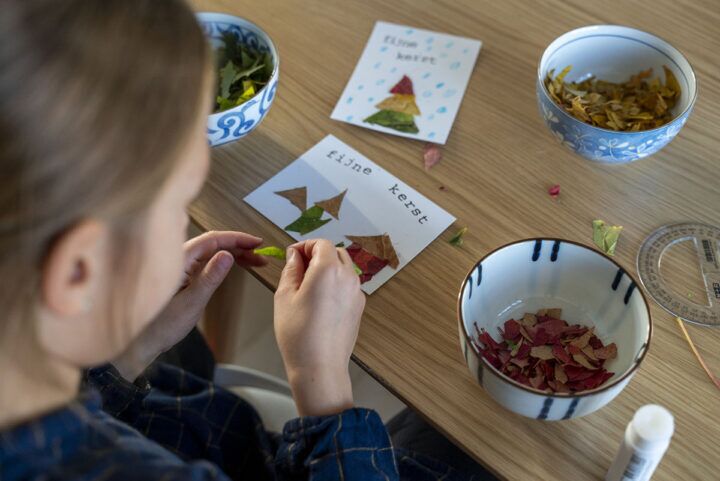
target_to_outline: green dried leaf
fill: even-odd
[[[274,246],[266,246],[268,247],[258,248],[253,250],[253,253],[258,255],[272,257],[281,260],[286,260],[286,252],[284,249]]]
[[[418,133],[419,131],[415,123],[412,115],[406,113],[387,110],[381,110],[364,119],[363,122],[380,125],[389,128],[403,132],[412,133]]]
[[[614,256],[618,240],[623,227],[621,226],[607,226],[603,220],[593,220],[593,240],[596,246],[609,256]]]
[[[362,275],[363,273],[361,269],[355,264],[353,262],[353,268],[357,275]]]
[[[463,237],[469,228],[465,227],[464,227],[458,231],[449,241],[450,244],[457,247],[461,246],[463,243]]]
[[[232,85],[236,80],[236,76],[238,72],[235,66],[232,61],[228,61],[225,66],[221,69],[219,73],[220,77],[220,93],[219,97],[224,99],[228,99],[230,95],[230,89]]]
[[[314,206],[302,212],[301,216],[289,225],[285,227],[285,231],[297,232],[301,235],[304,235],[321,227],[332,220],[331,218],[325,219],[320,218],[325,210],[317,206]]]

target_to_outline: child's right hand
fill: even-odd
[[[308,240],[289,247],[287,259],[275,296],[275,313],[274,324],[276,336],[299,413],[303,416],[318,416],[338,413],[353,406],[352,390],[348,370],[350,357],[357,338],[361,316],[365,303],[365,297],[360,288],[359,278],[354,269],[352,260],[345,249],[337,248],[328,240]]]

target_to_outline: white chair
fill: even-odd
[[[298,413],[291,395],[291,391],[288,383],[281,379],[253,369],[229,364],[218,364],[215,369],[214,376],[214,383],[233,392],[253,406],[258,412],[267,430],[281,433],[284,425],[288,420],[298,417]]]

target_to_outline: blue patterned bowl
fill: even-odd
[[[235,33],[243,43],[257,50],[270,53],[274,62],[274,69],[268,84],[249,100],[241,105],[225,111],[209,115],[207,128],[208,140],[213,147],[242,138],[255,129],[264,118],[274,99],[279,79],[279,58],[276,48],[268,35],[252,22],[231,15],[216,13],[198,13],[197,17],[205,33],[215,47],[222,45],[222,33],[227,32]]]
[[[650,155],[658,151],[674,138],[685,123],[693,108],[697,94],[697,86],[694,72],[686,58],[667,42],[653,35],[629,27],[606,25],[599,25],[580,28],[564,34],[550,44],[541,57],[536,85],[536,90],[539,109],[543,119],[555,137],[565,146],[587,159],[607,163],[627,163]],[[639,132],[618,132],[589,125],[568,114],[551,99],[543,84],[549,70],[554,69],[556,74],[569,65],[573,67],[566,80],[572,81],[593,75],[600,79],[617,82],[623,81],[642,70],[649,68],[664,81],[663,64],[673,72],[681,87],[681,96],[673,109],[674,119],[662,127]]]
[[[598,251],[568,240],[538,238],[518,241],[501,247],[491,252],[474,265],[463,281],[458,299],[458,323],[461,348],[471,374],[491,397],[507,409],[524,416],[544,420],[561,420],[584,416],[606,405],[624,389],[646,355],[651,338],[652,322],[646,298],[634,278],[613,260]],[[562,318],[571,324],[594,325],[596,334],[606,345],[613,342],[617,345],[617,357],[604,365],[614,375],[598,388],[572,393],[549,393],[518,383],[498,370],[482,356],[477,346],[476,324],[499,341],[498,329],[509,319],[521,319],[526,312],[534,313],[543,308],[563,308]]]

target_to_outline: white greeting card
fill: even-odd
[[[455,218],[431,201],[358,152],[330,135],[244,198],[246,202],[295,239],[325,238],[346,248],[360,273],[363,291],[370,294],[394,275],[449,226],[454,222]]]
[[[330,118],[379,131],[441,144],[445,144],[461,102],[481,46],[481,41],[383,22],[377,22],[360,59]]]

